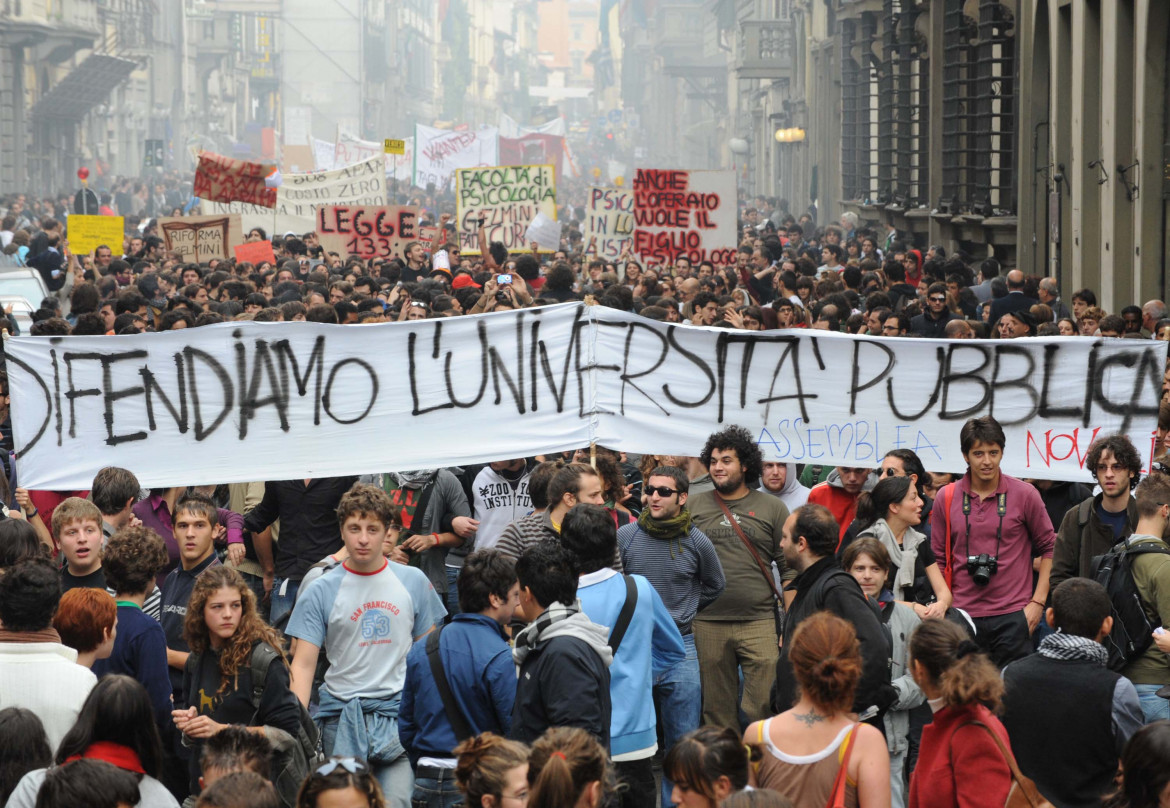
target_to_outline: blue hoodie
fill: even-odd
[[[637,586],[638,601],[627,631],[610,667],[611,721],[610,752],[615,756],[653,748],[656,742],[656,718],[652,693],[654,676],[685,660],[683,640],[672,617],[657,592],[646,578],[639,575],[631,575]],[[613,630],[626,599],[624,578],[612,569],[606,568],[580,576],[578,595],[582,610],[593,622]]]

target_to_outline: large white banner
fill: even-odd
[[[244,232],[256,227],[262,227],[270,234],[283,234],[290,231],[299,234],[314,231],[316,224],[315,212],[318,205],[344,205],[351,204],[381,206],[387,204],[386,165],[384,154],[379,153],[367,160],[330,171],[318,171],[313,173],[284,175],[282,184],[277,190],[277,202],[274,208],[266,208],[244,203],[203,203],[204,213],[237,213],[241,215]]]
[[[1166,342],[1078,338],[963,341],[870,338],[803,330],[748,332],[660,323],[611,309],[578,303],[469,317],[360,326],[242,322],[140,336],[14,337],[6,343],[15,442],[22,484],[36,489],[86,489],[104,465],[126,466],[149,487],[340,475],[482,462],[586,446],[591,440],[631,452],[698,456],[708,434],[730,423],[749,428],[768,459],[874,468],[891,448],[912,448],[930,471],[963,471],[958,432],[967,418],[991,414],[1003,423],[1008,437],[1003,470],[1022,477],[1088,481],[1084,458],[1095,437],[1127,433],[1148,461],[1155,432]]]
[[[442,190],[450,184],[457,169],[493,166],[498,163],[498,129],[487,127],[476,130],[459,131],[438,129],[416,124],[415,137],[414,185],[424,189],[431,184]]]
[[[519,138],[526,134],[544,134],[564,137],[568,134],[564,117],[558,117],[538,126],[524,126],[506,113],[501,112],[499,120],[499,136],[509,138]]]
[[[704,259],[719,264],[734,264],[737,245],[737,192],[734,171],[693,171],[678,169],[650,169],[638,168],[633,179],[634,209],[633,251],[645,261],[671,264],[680,257],[688,258],[693,266]]]

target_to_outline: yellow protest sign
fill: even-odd
[[[88,254],[98,247],[104,245],[109,247],[114,255],[121,255],[123,251],[124,227],[123,217],[113,216],[71,214],[67,220],[67,238],[70,250],[75,254]]]
[[[384,139],[384,151],[386,154],[405,155],[405,140],[397,139]]]

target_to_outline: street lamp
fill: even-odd
[[[786,143],[803,142],[806,137],[806,133],[804,129],[798,127],[792,128],[777,129],[775,133],[775,140],[780,143]]]

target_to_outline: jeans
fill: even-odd
[[[1155,694],[1163,686],[1156,684],[1134,684],[1136,689],[1146,724],[1159,720],[1170,719],[1170,701]]]
[[[656,712],[662,727],[663,749],[668,752],[684,735],[700,727],[702,696],[698,658],[693,634],[683,635],[685,659],[654,677],[653,692]],[[661,798],[662,808],[668,808],[671,804],[672,783],[664,775],[662,779]]]
[[[428,766],[419,768],[414,780],[414,787],[411,802],[412,808],[450,808],[462,804],[463,796],[457,786],[454,775],[454,769],[438,769]]]
[[[275,577],[271,596],[270,619],[270,624],[283,632],[287,622],[287,617],[291,612],[296,599],[300,584],[300,580],[292,580],[279,577]]]
[[[413,789],[413,773],[408,756],[404,753],[389,763],[367,763],[380,784],[388,808],[411,808],[411,797]],[[328,756],[332,755],[337,734],[338,718],[319,721],[323,751]]]
[[[446,568],[447,589],[446,604],[448,614],[446,623],[449,622],[456,614],[460,613],[457,586],[457,580],[462,568],[460,567],[454,567],[447,565]]]
[[[906,808],[908,798],[905,777],[905,768],[907,753],[904,749],[902,752],[890,755],[890,776],[891,798],[891,808]]]
[[[619,791],[620,808],[653,808],[655,801],[655,780],[653,771],[652,756],[637,760],[613,762],[614,771],[619,784],[624,787]]]

